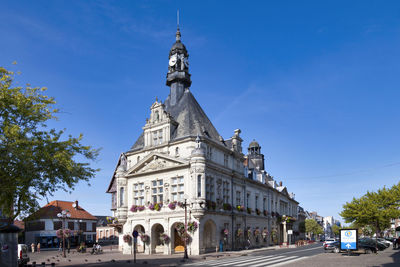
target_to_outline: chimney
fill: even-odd
[[[74,203],[75,204],[75,208],[77,211],[78,207],[78,201],[77,199]]]
[[[282,185],[282,181],[280,181],[279,184],[280,188]]]

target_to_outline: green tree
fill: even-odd
[[[335,236],[338,236],[340,232],[340,227],[338,225],[334,224],[332,227],[332,231]]]
[[[55,99],[42,94],[47,88],[33,88],[28,85],[24,87],[13,87],[14,73],[0,67],[0,182],[1,186],[0,195],[0,207],[4,215],[11,219],[29,214],[38,208],[38,200],[53,194],[57,190],[71,191],[79,181],[89,181],[99,169],[92,169],[88,161],[95,160],[98,156],[99,150],[82,144],[82,134],[78,137],[62,137],[64,132],[53,129],[48,129],[46,122],[57,117],[58,110],[54,108]]]
[[[355,224],[361,228],[365,228],[365,233],[375,230],[378,236],[380,235],[381,231],[389,227],[391,219],[399,218],[400,214],[399,206],[400,200],[400,183],[389,189],[385,187],[375,192],[368,192],[363,196],[359,198],[353,198],[353,200],[343,205],[343,210],[340,214],[347,223]],[[368,229],[364,227],[369,226]]]
[[[311,219],[306,219],[305,222],[305,229],[307,234],[311,237],[313,235],[319,235],[323,233],[323,229],[315,220]]]

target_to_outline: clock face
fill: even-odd
[[[176,64],[177,60],[177,55],[175,54],[171,56],[169,61],[169,65],[172,66],[174,66]]]
[[[189,67],[189,62],[187,58],[184,58],[184,63],[186,67]]]

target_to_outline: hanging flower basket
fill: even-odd
[[[255,211],[257,215],[260,215],[261,213],[262,212],[258,209],[255,210]]]
[[[223,209],[227,211],[231,211],[232,210],[232,206],[228,203],[224,203],[223,205]]]
[[[185,231],[185,227],[183,223],[177,223],[175,226],[175,228],[177,231],[179,235],[180,236],[182,237],[184,235]]]
[[[176,206],[176,202],[170,202],[168,205],[169,209],[174,210],[175,210]]]
[[[268,215],[268,211],[266,210],[263,211],[265,217],[266,216]]]
[[[267,229],[264,228],[263,232],[262,230],[262,234],[263,238],[266,238],[267,237],[269,233]]]
[[[250,237],[252,234],[252,232],[250,228],[248,228],[247,231],[247,237]]]
[[[244,206],[239,205],[236,207],[237,211],[242,212],[243,212],[245,208],[244,207]]]
[[[256,228],[253,233],[255,237],[256,236],[259,236],[260,235],[260,231],[259,228]]]
[[[243,233],[242,229],[237,229],[236,234],[237,237],[241,237],[243,234]]]
[[[60,229],[56,231],[56,233],[57,237],[61,239],[64,235],[64,238],[68,238],[71,234],[72,233],[70,229]]]
[[[274,217],[275,216],[275,212],[271,212],[271,216]]]
[[[123,241],[126,243],[130,244],[132,242],[132,238],[129,234],[125,234],[123,237]]]
[[[191,222],[189,222],[187,226],[187,231],[193,234],[198,228],[198,223],[195,221]]]
[[[229,233],[229,230],[225,228],[225,229],[222,230],[221,233],[224,237],[228,237]]]
[[[184,203],[182,202],[177,202],[177,206],[181,208],[184,208]]]
[[[141,241],[146,244],[149,242],[150,238],[147,234],[141,234],[140,237]]]
[[[115,217],[108,216],[107,218],[106,216],[107,223],[111,224],[115,224],[118,223],[118,219]]]
[[[168,244],[170,242],[170,238],[167,234],[163,233],[160,235],[160,241],[164,244]]]
[[[247,209],[247,213],[250,214],[252,213],[252,210],[249,206]]]

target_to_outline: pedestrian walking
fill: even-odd
[[[62,243],[60,241],[59,247],[59,251],[62,251]]]
[[[31,250],[33,254],[35,251],[35,244],[33,243],[31,243]]]
[[[37,253],[41,253],[40,252],[41,245],[40,242],[38,242],[36,248],[37,246]]]

